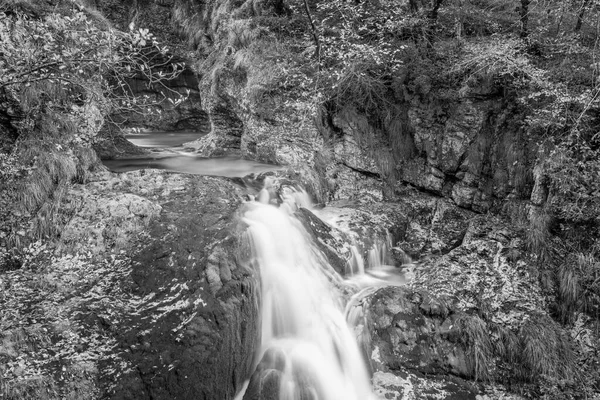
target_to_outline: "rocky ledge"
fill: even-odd
[[[239,233],[235,212],[243,198],[243,189],[226,179],[194,176],[147,170],[120,174],[99,173],[89,184],[73,186],[61,207],[64,226],[56,243],[36,243],[30,246],[23,267],[0,275],[1,340],[0,345],[0,385],[3,398],[12,399],[34,398],[191,399],[232,398],[248,373],[257,340],[256,273],[238,261]]]

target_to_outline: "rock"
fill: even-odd
[[[445,180],[445,176],[443,173],[440,175],[437,169],[429,167],[422,159],[414,159],[407,162],[403,170],[403,180],[406,182],[436,194],[441,194],[444,187]]]
[[[375,392],[384,398],[397,399],[411,399],[440,398],[475,399],[478,389],[462,379],[471,377],[470,362],[463,346],[457,338],[460,334],[455,323],[458,317],[446,305],[422,291],[418,291],[404,287],[387,287],[367,294],[360,301],[363,312],[361,322],[364,326],[363,331],[371,333],[362,339],[369,343],[362,343],[374,374],[373,383]]]
[[[467,186],[464,182],[460,182],[453,186],[452,191],[451,198],[459,207],[468,208],[472,207],[477,190],[476,188]]]
[[[304,208],[300,208],[295,215],[302,223],[307,231],[309,232],[320,249],[327,258],[330,264],[340,275],[345,276],[347,273],[347,258],[349,258],[349,250],[347,246],[349,235],[325,223],[310,211]]]
[[[256,272],[251,269],[240,231],[244,228],[236,213],[245,192],[229,180],[149,170],[117,174],[99,170],[86,185],[72,185],[60,206],[56,222],[66,222],[58,246],[48,241],[34,244],[24,266],[17,270],[2,272],[0,284],[2,310],[12,310],[1,319],[0,368],[8,395],[18,399],[27,386],[29,398],[193,399],[202,398],[232,398],[250,373],[258,336],[258,282]]]
[[[134,344],[139,350],[119,355],[137,368],[120,376],[111,399],[138,399],[140,395],[131,388],[143,388],[150,398],[163,399],[232,398],[249,373],[258,339],[257,281],[253,271],[244,264],[235,252],[241,246],[235,233],[238,222],[234,215],[242,197],[240,189],[223,179],[189,176],[183,190],[170,192],[166,197],[160,217],[150,224],[148,236],[138,246],[132,257],[131,287],[134,293],[144,296],[136,314],[130,314],[119,336],[120,343]]]
[[[279,354],[273,349],[269,349],[264,355],[250,379],[247,389],[242,400],[279,400],[280,386],[281,376],[285,367],[285,359],[283,359],[283,355]]]
[[[526,320],[532,311],[545,309],[543,297],[537,279],[529,274],[525,259],[513,259],[511,255],[518,249],[524,250],[525,242],[512,228],[499,220],[478,217],[471,220],[460,245],[439,257],[425,262],[417,271],[414,286],[430,291],[434,295],[452,298],[455,306],[458,310],[472,312],[483,312],[487,318],[496,323],[516,329]]]
[[[428,257],[446,253],[461,244],[468,227],[470,219],[475,216],[472,212],[458,208],[451,202],[445,199],[417,193],[408,193],[399,199],[399,204],[405,219],[404,225],[396,226],[395,240],[394,244],[416,260],[421,259],[427,259]]]
[[[373,385],[375,393],[384,399],[397,400],[443,399],[452,400],[473,400],[478,399],[477,391],[469,388],[468,386],[455,383],[445,379],[434,379],[412,373],[406,371],[391,373],[377,371],[373,377]]]
[[[140,232],[148,225],[149,221],[157,216],[162,209],[159,205],[137,195],[125,193],[113,194],[97,192],[93,194],[88,192],[83,194],[79,199],[83,204],[81,208],[62,230],[61,237],[62,245],[73,251],[87,250],[95,254],[107,252],[117,252],[128,247]],[[68,195],[72,199],[76,199],[81,188],[77,188]]]
[[[449,314],[449,310],[442,303],[432,307],[430,302],[438,300],[430,299],[427,293],[414,291],[403,287],[388,287],[377,291],[366,300],[368,307],[364,317],[371,334],[371,347],[370,361],[374,371],[387,371],[402,368],[426,374],[441,375],[451,373],[458,376],[470,377],[464,348],[451,337],[452,327],[449,331],[445,326],[452,326],[456,316]]]

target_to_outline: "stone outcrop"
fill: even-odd
[[[35,398],[190,399],[232,398],[248,375],[258,338],[257,275],[238,255],[243,253],[243,243],[239,236],[242,228],[235,213],[243,197],[241,188],[224,179],[184,175],[149,170],[121,174],[97,173],[87,185],[74,185],[66,196],[58,220],[65,222],[58,243],[34,244],[27,251],[27,260],[20,269],[4,273],[1,280],[2,340],[0,347],[0,384],[8,399]]]
[[[374,385],[377,392],[388,397],[401,399],[416,398],[425,398],[424,393],[443,398],[452,398],[475,399],[478,389],[459,377],[470,377],[470,372],[465,347],[461,344],[459,338],[461,333],[456,322],[458,315],[449,315],[449,310],[442,304],[428,297],[427,293],[400,287],[387,287],[376,292],[361,303],[361,307],[367,309],[365,316],[365,325],[360,328],[365,332],[369,331],[370,344],[368,357],[374,374]]]
[[[346,168],[361,172],[363,177],[370,175],[373,186],[379,181],[382,193],[389,198],[394,198],[394,189],[399,183],[412,185],[422,190],[452,199],[456,205],[483,213],[498,205],[506,198],[528,199],[533,187],[533,169],[537,155],[537,149],[527,137],[527,132],[519,123],[519,111],[507,101],[497,97],[496,88],[487,88],[487,92],[476,95],[470,91],[450,95],[433,91],[424,97],[410,92],[410,80],[398,83],[405,86],[403,99],[398,101],[389,112],[391,116],[383,125],[367,118],[350,106],[343,107],[326,118],[332,122],[323,128],[328,131],[335,131],[340,144],[334,146],[330,153],[331,165],[338,165],[328,170],[328,175],[348,174]],[[365,186],[356,176],[354,185]]]
[[[128,83],[134,96],[143,98],[156,105],[151,105],[147,114],[141,115],[137,113],[124,113],[112,116],[114,121],[128,127],[142,127],[148,129],[160,131],[196,131],[204,133],[210,131],[210,122],[208,116],[202,107],[200,94],[198,89],[199,81],[197,74],[189,66],[185,66],[182,72],[174,79],[165,81],[161,84],[150,84],[142,78],[132,79]],[[174,56],[164,69],[172,68],[170,64],[180,63],[185,65],[187,60]]]

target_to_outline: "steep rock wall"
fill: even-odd
[[[188,51],[186,42],[174,27],[173,14],[172,10],[174,1],[166,1],[136,0],[131,2],[125,2],[117,0],[89,0],[88,3],[99,11],[119,29],[126,31],[130,29],[148,29],[165,46],[169,48],[171,60],[157,59],[157,64],[166,64],[162,67],[168,74],[172,64],[179,63],[186,64],[183,72],[175,79],[157,84],[151,84],[142,77],[129,80],[129,88],[134,96],[145,96],[150,102],[156,104],[150,106],[150,112],[145,115],[133,112],[117,114],[113,116],[114,121],[127,127],[143,127],[155,130],[182,130],[207,132],[209,128],[209,122],[208,117],[202,108],[201,99],[198,88],[199,80],[197,72],[188,65],[192,63],[194,55]]]
[[[410,81],[403,88],[403,99],[397,99],[384,118],[377,116],[371,119],[352,106],[343,106],[330,112],[324,120],[329,121],[322,129],[336,139],[329,157],[332,161],[327,172],[328,176],[336,176],[349,170],[362,171],[364,175],[378,176],[384,187],[384,193],[393,198],[397,184],[409,184],[425,191],[452,199],[458,206],[484,212],[508,198],[529,199],[534,183],[533,172],[537,151],[531,136],[522,126],[524,116],[510,99],[499,95],[495,88],[478,88],[478,93],[455,93],[451,96],[440,91],[432,91],[425,96],[410,92]]]
[[[536,161],[537,149],[523,123],[525,116],[511,95],[492,82],[483,81],[467,88],[432,88],[431,78],[409,69],[398,75],[387,87],[385,107],[374,114],[352,103],[325,103],[320,107],[288,72],[306,60],[307,53],[293,35],[280,37],[276,29],[287,29],[307,33],[308,22],[301,10],[281,1],[177,0],[172,3],[170,16],[180,32],[204,59],[195,67],[201,73],[200,92],[204,108],[210,119],[210,135],[190,145],[206,156],[233,153],[264,161],[290,165],[301,170],[320,200],[351,198],[394,199],[399,185],[409,184],[425,191],[451,198],[458,206],[484,212],[500,204],[507,198],[529,199],[535,180],[532,172]],[[305,70],[307,78],[317,72]]]

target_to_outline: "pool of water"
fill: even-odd
[[[232,177],[243,177],[252,173],[256,174],[281,169],[280,166],[262,163],[233,156],[221,157],[203,157],[184,148],[183,144],[200,138],[205,134],[198,132],[143,132],[125,135],[126,139],[138,146],[150,149],[150,154],[141,156],[135,156],[113,160],[104,160],[103,162],[112,172],[123,172],[148,168],[168,170],[176,172],[206,175]]]
[[[110,160],[103,161],[106,166],[113,172],[123,172],[149,168],[162,169],[176,172],[206,175],[232,177],[243,177],[252,173],[256,174],[281,169],[279,166],[261,163],[236,157],[217,157],[211,158],[201,157],[191,153],[181,151],[179,152],[161,152],[148,156],[124,159]]]
[[[204,133],[196,132],[169,132],[154,131],[150,132],[144,132],[125,135],[125,138],[137,146],[149,148],[163,148],[176,147],[188,142],[196,140],[205,135]]]

